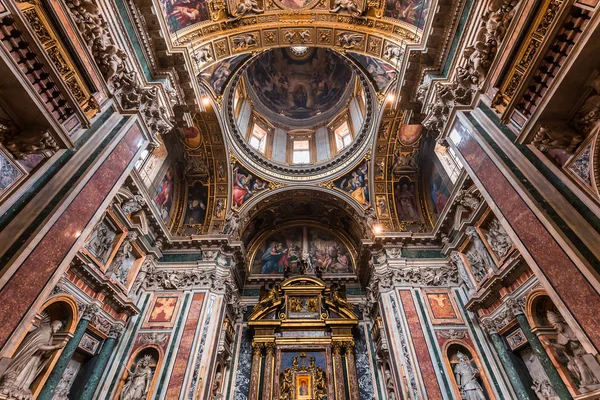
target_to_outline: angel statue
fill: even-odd
[[[5,395],[9,398],[24,399],[32,399],[32,394],[30,387],[51,358],[49,354],[63,347],[65,343],[53,344],[53,339],[56,333],[62,328],[63,324],[60,320],[55,320],[49,324],[38,327],[28,334],[18,348],[12,358],[10,363],[4,373],[0,378],[0,396]]]
[[[233,16],[236,18],[240,18],[246,14],[251,12],[257,14],[264,13],[264,10],[260,8],[256,0],[239,0],[234,11]]]
[[[486,397],[482,388],[477,379],[479,373],[478,369],[473,366],[467,356],[459,351],[457,354],[458,363],[454,369],[456,379],[460,392],[462,400],[486,400]]]
[[[150,366],[151,361],[153,361],[152,356],[147,354],[141,359],[137,363],[135,371],[132,371],[127,368],[129,375],[118,400],[141,400],[146,399],[152,381],[153,371]]]

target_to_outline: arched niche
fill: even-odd
[[[600,393],[600,383],[583,386],[577,371],[582,367],[586,368],[583,364],[587,365],[589,376],[594,375],[595,381],[600,382],[600,366],[592,354],[587,353],[581,357],[573,357],[577,353],[585,354],[579,337],[575,338],[581,348],[574,351],[571,346],[571,340],[566,341],[565,337],[575,337],[575,332],[566,321],[564,316],[544,289],[538,289],[531,292],[526,299],[525,313],[534,334],[536,334],[569,391],[574,397],[592,392],[596,394]],[[556,319],[563,321],[557,325],[562,324],[564,328],[562,336],[556,328]],[[585,398],[597,398],[594,396]],[[551,319],[550,314],[554,315]],[[576,366],[579,362],[580,367]]]
[[[470,383],[467,388],[476,391],[480,388],[486,399],[491,400],[497,399],[494,395],[482,364],[477,354],[469,344],[461,340],[450,340],[444,346],[443,352],[446,365],[448,370],[455,394],[455,398],[459,399],[468,398],[461,395],[461,388],[459,384],[459,379],[464,380],[468,380],[470,376],[475,376],[475,381]],[[465,363],[468,365],[461,364],[460,355],[466,356]],[[470,365],[471,370],[467,370]],[[462,382],[463,385],[467,382]]]
[[[12,361],[17,361],[19,352],[24,345],[25,347],[30,335],[34,335],[37,330],[52,325],[55,321],[59,321],[63,324],[58,331],[52,335],[51,343],[45,344],[58,345],[62,347],[46,352],[42,358],[35,378],[29,387],[34,399],[38,395],[59,358],[62,353],[62,348],[72,337],[77,325],[79,318],[79,312],[77,302],[72,296],[65,294],[60,294],[53,297],[44,303],[35,317],[28,330],[28,332],[14,349],[11,355]]]
[[[117,391],[116,400],[126,400],[151,399],[157,379],[158,372],[164,356],[163,350],[156,346],[152,345],[148,345],[137,349],[133,352],[128,361]]]

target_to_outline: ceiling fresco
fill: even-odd
[[[247,69],[248,84],[255,96],[267,109],[293,119],[301,119],[313,117],[334,107],[341,101],[347,87],[352,81],[353,72],[344,59],[331,51],[320,48],[310,48],[304,54],[298,55],[287,49],[276,49],[265,53],[256,59]]]
[[[215,64],[210,66],[202,71],[199,76],[216,94],[222,94],[226,84],[234,71],[236,70],[241,63],[249,57],[248,53],[235,56],[223,60]]]
[[[161,6],[165,15],[170,33],[172,33],[199,22],[205,21],[210,19],[208,1],[204,0],[160,0]]]
[[[387,17],[396,19],[413,25],[422,30],[430,10],[431,0],[386,0],[385,13],[383,14]]]
[[[397,76],[397,70],[391,65],[377,58],[357,53],[347,53],[360,64],[368,74],[378,91],[384,91]]]

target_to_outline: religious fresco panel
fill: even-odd
[[[430,193],[431,209],[433,213],[434,220],[433,223],[435,223],[447,204],[454,186],[437,157],[432,157],[433,161],[431,168],[429,177],[430,187]]]
[[[336,188],[343,191],[365,208],[369,208],[370,204],[369,182],[368,169],[368,161],[364,161],[357,167],[354,170],[333,182]]]
[[[386,0],[385,13],[383,14],[387,17],[396,19],[413,25],[420,29],[422,29],[428,16],[431,0]]]
[[[226,84],[229,78],[242,62],[248,58],[249,54],[243,54],[235,56],[223,60],[201,71],[199,77],[203,79],[217,94],[222,94]]]
[[[245,168],[238,164],[233,167],[233,177],[232,200],[232,208],[237,209],[241,208],[247,201],[255,195],[267,189],[268,187],[268,182],[255,176]]]
[[[170,33],[174,33],[188,26],[210,19],[208,4],[208,0],[192,0],[188,1],[178,0],[160,0],[161,7],[165,15],[165,16]]]
[[[304,54],[298,55],[287,49],[275,49],[263,54],[248,67],[247,74],[249,86],[253,88],[254,92],[258,98],[268,109],[291,118],[300,119],[313,117],[329,110],[338,103],[341,97],[352,80],[352,71],[343,58],[331,51],[321,48],[309,48]]]
[[[201,225],[204,223],[206,215],[206,209],[208,197],[208,187],[198,180],[194,184],[188,187],[188,191],[184,221],[184,225]]]
[[[277,230],[265,237],[261,238],[259,244],[254,249],[251,267],[251,274],[283,274],[287,267],[291,274],[298,274],[303,253],[307,253],[310,259],[305,274],[314,275],[317,268],[321,268],[324,274],[344,274],[353,273],[354,268],[352,255],[347,245],[339,238],[322,228],[307,226],[292,226]]]
[[[175,183],[174,178],[175,171],[173,166],[169,166],[154,191],[153,202],[158,209],[162,219],[165,222],[169,222],[170,215],[173,204],[174,188]]]
[[[378,91],[384,91],[395,78],[397,75],[396,69],[391,65],[376,58],[357,53],[349,53],[351,57],[355,59],[364,69],[368,74],[375,84]]]

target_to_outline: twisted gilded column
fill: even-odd
[[[263,393],[262,400],[273,400],[273,385],[274,361],[275,350],[276,348],[275,343],[265,343],[264,346],[266,350],[265,360]]]
[[[360,397],[358,387],[358,380],[356,371],[356,367],[354,353],[354,343],[350,341],[348,342],[344,342],[345,357],[346,363],[346,369],[348,377],[348,382],[349,396],[350,400],[360,400]]]
[[[83,314],[79,321],[73,336],[66,345],[58,360],[48,378],[42,390],[38,396],[38,400],[48,400],[52,398],[55,390],[75,352],[92,318],[98,313],[100,309],[98,305],[94,303],[87,305]]]
[[[264,346],[264,343],[253,343],[253,353],[251,375],[250,380],[249,399],[258,399],[260,387],[260,377],[262,357],[262,350]]]
[[[336,400],[346,400],[345,382],[344,377],[341,352],[343,347],[343,342],[333,342],[332,353],[333,361],[334,383]]]

